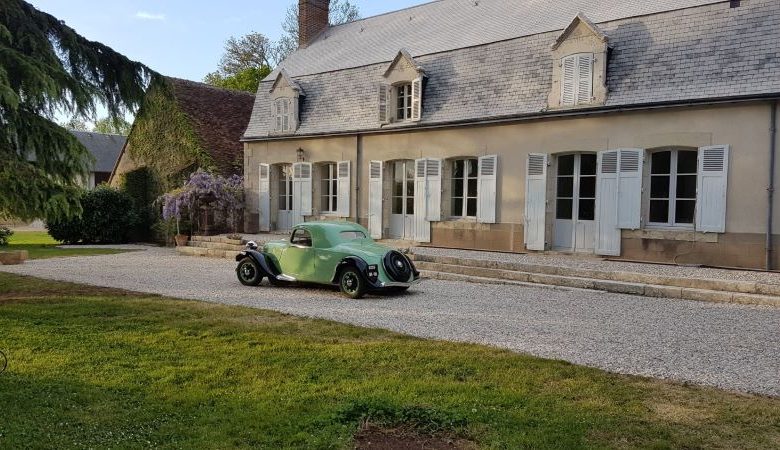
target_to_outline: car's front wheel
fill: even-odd
[[[357,269],[353,267],[348,267],[342,271],[339,280],[339,284],[341,292],[352,299],[357,299],[361,298],[365,295],[367,288],[366,282]]]
[[[261,284],[263,278],[262,273],[257,263],[250,257],[246,257],[241,260],[236,270],[239,281],[246,286],[257,286]]]

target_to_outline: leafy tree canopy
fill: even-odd
[[[282,26],[284,33],[278,41],[274,42],[261,33],[257,32],[252,32],[240,38],[231,37],[226,41],[224,54],[221,59],[217,71],[210,73],[204,78],[204,82],[219,87],[256,92],[259,82],[264,78],[291,53],[298,48],[298,17],[299,9],[297,1],[288,7]],[[348,0],[333,0],[330,4],[329,21],[331,25],[337,25],[356,20],[360,18],[359,8]]]
[[[121,117],[112,119],[111,117],[106,117],[96,121],[92,130],[94,132],[108,134],[116,134],[125,136],[129,135],[131,125],[128,121]]]
[[[103,103],[112,119],[122,117],[127,110],[134,111],[143,100],[145,88],[152,72],[142,64],[132,61],[103,44],[87,40],[63,22],[21,0],[2,0],[0,11],[0,214],[26,219],[45,217],[65,217],[80,213],[77,179],[89,170],[91,155],[66,129],[54,123],[53,116],[58,112],[81,118],[93,117],[97,104]]]

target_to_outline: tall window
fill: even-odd
[[[293,125],[292,114],[293,111],[291,99],[287,98],[280,98],[274,101],[275,128],[277,132],[290,132]]]
[[[651,153],[651,183],[650,196],[649,223],[655,225],[678,226],[691,226],[694,222],[697,182],[697,150],[670,150]]]
[[[280,173],[278,185],[278,210],[283,211],[292,211],[292,165],[287,164],[280,167]]]
[[[414,215],[414,196],[415,182],[414,161],[394,161],[393,167],[392,214],[403,215],[401,214]]]
[[[321,211],[327,213],[335,213],[338,209],[338,187],[337,164],[333,163],[322,165],[321,180]]]
[[[396,116],[398,120],[404,120],[411,119],[412,115],[412,84],[403,84],[396,87],[397,95],[397,112]]]
[[[453,161],[452,169],[451,188],[452,195],[451,208],[451,217],[476,217],[477,211],[477,193],[478,163],[478,159],[462,159]]]

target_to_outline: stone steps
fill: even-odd
[[[557,266],[549,266],[447,257],[412,254],[416,267],[429,278],[462,281],[487,282],[497,284],[542,285],[581,289],[585,289],[644,296],[758,305],[780,306],[780,297],[776,292],[777,286],[758,283],[738,281],[693,279],[665,277],[630,272],[609,272]]]
[[[188,247],[195,247],[211,249],[220,250],[242,251],[245,247],[245,245],[239,244],[233,244],[217,242],[195,241],[189,241],[187,244]]]

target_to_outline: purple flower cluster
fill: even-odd
[[[210,208],[232,218],[236,213],[244,208],[243,176],[235,175],[227,178],[200,170],[193,173],[183,187],[169,192],[158,198],[163,206],[162,210],[163,220],[169,220],[173,219],[180,220],[187,214],[192,214],[194,208],[207,202]]]

